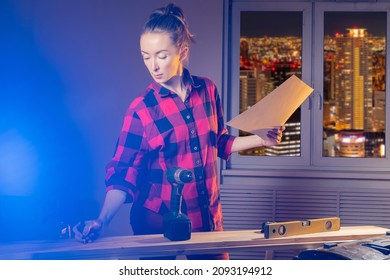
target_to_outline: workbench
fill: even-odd
[[[124,259],[137,259],[141,257],[151,257],[166,256],[231,252],[254,250],[266,250],[266,258],[272,258],[273,250],[283,250],[287,249],[302,250],[321,247],[325,243],[334,242],[338,243],[385,235],[389,229],[375,226],[344,226],[340,230],[269,239],[264,238],[264,234],[257,229],[253,230],[226,231],[220,232],[193,232],[190,240],[182,241],[171,241],[159,234],[154,235],[101,237],[92,243],[83,244],[73,239],[49,240],[22,242],[0,243],[0,260],[23,260],[38,259],[49,260],[54,259],[58,260],[79,259],[95,260]]]

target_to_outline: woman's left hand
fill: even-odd
[[[276,127],[271,130],[268,131],[266,139],[262,139],[264,140],[264,146],[271,146],[280,144],[280,143],[282,139],[282,135],[285,128],[284,126],[279,126],[281,127]]]

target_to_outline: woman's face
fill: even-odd
[[[140,39],[140,43],[141,53],[145,64],[151,75],[155,81],[161,84],[167,84],[171,78],[177,75],[180,75],[182,70],[182,62],[183,51],[181,55],[179,49],[175,46],[167,33],[160,33],[154,32],[152,33],[146,33],[142,35]]]

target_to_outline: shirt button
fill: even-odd
[[[198,147],[196,146],[192,148],[196,151],[198,150]]]
[[[203,190],[200,192],[203,196],[205,193],[205,191]]]
[[[199,165],[200,164],[200,160],[196,160],[196,165]]]
[[[191,134],[194,135],[195,134],[195,130],[191,130]]]
[[[202,179],[203,179],[203,176],[200,176],[197,178]]]
[[[190,119],[190,115],[187,115],[186,118],[189,119]]]

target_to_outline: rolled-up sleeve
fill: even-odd
[[[215,90],[216,109],[217,113],[218,123],[218,133],[217,137],[218,137],[217,143],[218,153],[218,157],[225,160],[229,159],[230,156],[232,152],[232,147],[234,140],[237,136],[230,135],[227,130],[224,122],[222,106],[219,95],[217,90]]]
[[[219,136],[218,143],[218,157],[222,158],[220,159],[228,160],[231,154],[233,142],[235,138],[235,136],[229,135],[227,132]]]
[[[145,167],[145,155],[148,150],[148,146],[145,131],[140,118],[136,112],[130,108],[129,108],[125,116],[118,140],[113,158],[110,160],[106,166],[106,176],[105,180],[106,184],[106,190],[119,189],[127,193],[127,198],[126,202],[133,202],[139,190],[140,183],[142,176],[142,171]]]

